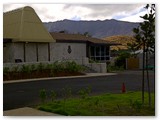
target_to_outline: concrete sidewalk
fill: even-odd
[[[28,107],[24,107],[24,108],[13,109],[11,110],[3,111],[3,116],[63,116],[58,114],[53,113],[49,113],[49,112],[42,111]]]

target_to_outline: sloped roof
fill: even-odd
[[[112,42],[108,42],[104,40],[96,38],[88,37],[85,36],[80,34],[71,34],[61,33],[51,32],[50,34],[52,35],[53,39],[55,39],[57,42],[60,41],[66,42],[64,41],[69,42],[67,41],[74,42],[90,42],[96,44],[104,44],[113,45],[117,45],[117,44]]]
[[[28,6],[25,7],[11,11],[7,12],[3,14],[3,38],[6,39],[13,39],[14,42],[53,42],[55,41],[46,29],[38,16],[34,10],[34,9]]]

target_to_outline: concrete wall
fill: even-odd
[[[8,43],[7,43],[5,48],[4,46],[4,63],[9,62],[13,63],[14,61],[15,63],[15,59],[21,59],[23,63],[24,61],[24,50],[25,50],[25,62],[37,62],[37,60],[40,61],[47,61],[49,60],[48,47],[48,43],[12,43]],[[50,43],[50,61],[63,60],[75,60],[77,59],[80,63],[79,59],[82,59],[86,57],[86,44],[84,43]],[[69,45],[71,49],[71,53],[68,53],[68,47]],[[24,44],[25,44],[25,49],[24,48]],[[38,57],[37,55],[38,52]]]
[[[25,43],[25,50],[24,47],[24,43],[9,43],[4,51],[6,56],[3,59],[9,63],[4,64],[3,68],[4,67],[7,67],[20,66],[24,64],[32,64],[36,64],[40,62],[47,63],[52,63],[58,60],[63,61],[69,60],[74,61],[78,64],[87,66],[88,67],[89,67],[95,71],[101,73],[105,73],[106,71],[106,63],[91,63],[87,62],[89,61],[87,57],[86,56],[86,44],[84,43],[50,43],[50,61],[48,61],[48,43]],[[23,63],[14,63],[15,61],[15,59],[21,59]],[[69,45],[71,49],[71,53],[68,53],[68,47]],[[26,62],[24,63],[24,49],[25,51],[25,56]],[[37,52],[38,54],[38,58],[37,57]],[[37,62],[37,58],[38,60]]]
[[[26,62],[37,62],[37,56],[36,47],[36,43],[26,43],[25,46],[25,54]],[[16,50],[16,52],[17,52],[17,51]]]
[[[6,63],[13,63],[14,61],[14,45],[11,43],[4,43],[3,46],[3,62]]]
[[[21,59],[24,63],[24,43],[13,43],[14,45],[14,52],[15,50],[14,55],[14,62],[15,60],[16,59]]]
[[[106,63],[89,63],[84,66],[86,66],[90,68],[98,73],[106,73],[107,72],[107,68]]]
[[[48,43],[38,43],[38,61],[48,61]]]
[[[50,43],[50,57],[51,61],[62,60],[66,60],[73,59],[71,60],[76,59],[81,59],[85,57],[86,57],[86,43]],[[71,49],[71,53],[68,53],[68,49],[69,45]]]
[[[6,63],[14,63],[15,61],[15,59],[21,59],[23,63],[24,61],[27,62],[37,62],[37,60],[41,62],[42,61],[48,61],[48,43],[5,43],[3,49],[3,54],[4,54],[3,58],[3,62]],[[25,51],[25,55],[24,57],[24,53]],[[25,44],[25,49],[24,47]]]

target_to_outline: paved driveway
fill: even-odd
[[[39,95],[39,91],[43,89],[47,89],[45,90],[49,92],[49,91],[54,90],[58,94],[58,98],[62,98],[62,89],[66,87],[70,87],[73,95],[77,95],[77,93],[80,89],[85,88],[89,86],[91,87],[91,93],[93,94],[112,93],[120,93],[121,91],[122,84],[124,81],[126,88],[127,91],[141,91],[141,72],[139,71],[126,71],[128,72],[123,72],[119,73],[116,75],[111,75],[94,77],[78,78],[61,79],[34,81],[18,83],[3,84],[3,102],[4,110],[6,110],[16,108],[33,105],[38,103],[40,100]],[[154,74],[152,70],[150,73],[150,77],[151,91],[154,91]],[[145,84],[145,90],[147,90],[147,81]]]

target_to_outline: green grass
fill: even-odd
[[[145,93],[145,102],[143,106],[141,103],[141,92],[127,92],[129,93],[121,94],[107,94],[96,96],[89,96],[84,99],[80,98],[70,98],[66,100],[59,100],[52,102],[44,104],[38,106],[38,109],[45,111],[56,113],[63,115],[78,116],[154,116],[155,114],[155,108],[153,104],[151,108],[148,107],[148,95],[149,94]],[[154,97],[152,93],[152,103],[154,103]]]

